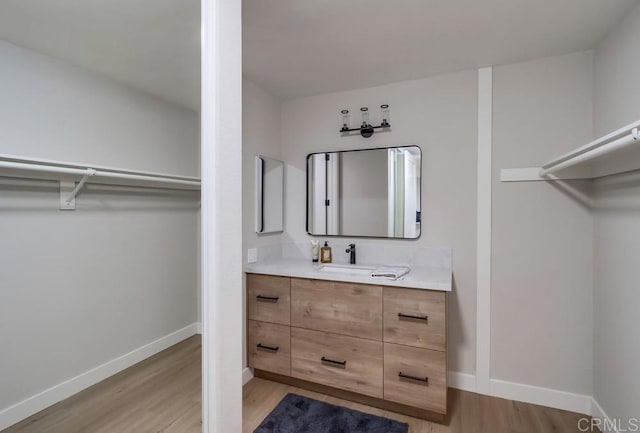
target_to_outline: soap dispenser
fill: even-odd
[[[328,242],[326,240],[324,245],[320,250],[320,261],[323,263],[331,263],[332,261],[332,251],[331,247],[328,246]]]

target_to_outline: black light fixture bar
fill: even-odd
[[[343,136],[349,133],[358,131],[364,138],[368,138],[372,136],[376,129],[387,129],[391,127],[389,120],[389,104],[384,104],[380,106],[382,114],[382,121],[380,125],[373,126],[369,122],[369,118],[368,107],[361,107],[360,110],[362,113],[362,122],[360,127],[356,128],[349,128],[349,122],[350,118],[348,110],[341,110],[342,122],[343,127],[339,131]]]
[[[363,127],[358,127],[360,128],[351,128],[347,129],[343,128],[338,132],[344,133],[349,132],[362,131]],[[382,125],[383,124],[375,126],[369,125],[368,124],[368,128],[375,129],[386,128],[390,128],[391,126],[390,124]]]

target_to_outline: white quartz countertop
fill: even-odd
[[[395,280],[380,278],[372,278],[368,274],[360,275],[337,272],[327,272],[322,270],[323,264],[304,259],[281,259],[270,261],[253,263],[245,265],[245,272],[251,273],[302,278],[336,281],[408,288],[448,291],[452,291],[452,269],[443,267],[424,267],[410,266],[410,272],[399,279]],[[383,265],[369,264],[357,265],[375,268]],[[336,264],[340,266],[349,266],[341,264]]]

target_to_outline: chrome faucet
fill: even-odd
[[[352,243],[353,244],[349,244],[349,248],[346,249],[346,253],[350,253],[350,264],[355,265],[356,263],[356,245]]]

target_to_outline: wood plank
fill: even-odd
[[[444,352],[386,343],[384,343],[384,399],[407,405],[429,410],[439,413],[447,414],[447,378],[446,357]]]
[[[250,320],[248,321],[248,345],[247,349],[249,366],[255,368],[285,375],[291,375],[291,340],[290,327],[288,326]]]
[[[323,395],[337,397],[344,400],[364,404],[368,406],[370,410],[374,408],[378,408],[390,411],[440,423],[445,420],[445,415],[440,413],[433,412],[393,402],[351,391],[293,377],[281,375],[261,370],[254,370],[254,377],[290,385],[298,388],[323,394]],[[348,406],[343,401],[342,405]],[[297,392],[301,395],[305,394]]]
[[[291,318],[292,326],[375,340],[382,340],[382,286],[293,278],[291,278]]]
[[[384,341],[399,344],[442,351],[446,351],[446,293],[437,291],[384,287]]]
[[[291,331],[291,376],[301,379],[316,382],[326,385],[379,398],[383,397],[383,347],[381,342],[317,331],[303,329],[293,327]]]
[[[132,432],[201,433],[201,349],[200,336],[194,336],[95,385],[3,431],[2,433],[127,433]]]
[[[253,274],[247,274],[247,297],[248,319],[285,325],[290,325],[290,278],[276,276]]]

